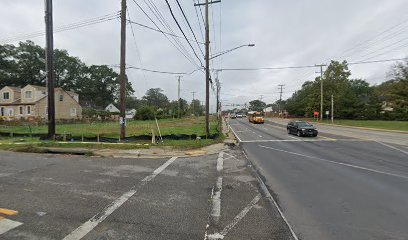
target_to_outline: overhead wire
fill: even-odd
[[[200,66],[190,57],[186,53],[181,50],[179,46],[178,46],[174,43],[170,39],[161,29],[156,23],[138,3],[134,0],[133,1],[144,14],[155,26],[176,49],[191,63],[195,66],[198,67]]]
[[[204,55],[204,54],[200,46],[199,44],[198,46],[198,41],[194,31],[193,30],[182,7],[179,1],[180,0],[176,0],[178,6],[180,10],[181,11],[184,18],[187,23],[188,26],[190,30],[193,35],[194,39],[196,40],[197,46],[200,51],[203,57]]]
[[[153,1],[149,0],[147,0],[149,3],[146,2],[146,0],[143,0],[153,14],[159,21],[160,24],[166,29],[172,33],[175,34],[170,25],[167,21],[163,16],[158,8]],[[174,38],[173,39],[174,41],[187,56],[196,64],[196,63],[193,57],[192,58],[189,52],[185,47],[178,39]]]
[[[174,14],[170,4],[169,4],[168,0],[165,0],[167,4],[169,10],[171,14],[171,15],[176,23],[179,29],[180,30],[187,41],[189,45],[193,51],[194,54],[199,61],[201,65],[202,67],[203,65],[203,64],[200,58],[197,54],[194,48],[191,43],[187,40],[187,37],[185,33],[181,27],[177,19]]]
[[[129,23],[145,28],[156,32],[165,34],[171,36],[179,38],[185,40],[185,38],[181,36],[176,35],[168,32],[162,31],[158,29],[142,24],[134,21],[128,20]],[[193,39],[186,39],[191,42],[196,42],[198,44],[204,44],[203,42],[197,41]]]
[[[109,21],[114,20],[119,18],[119,12],[115,12],[114,14],[107,14],[102,16],[84,20],[60,26],[54,28],[54,33],[56,33],[76,29]],[[4,44],[5,43],[29,39],[37,37],[45,36],[45,31],[38,31],[30,33],[26,33],[0,39],[0,42]]]

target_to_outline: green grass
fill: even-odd
[[[387,130],[408,131],[408,121],[396,121],[374,120],[340,120],[335,119],[333,123],[339,125],[352,126],[359,127],[372,128],[383,129]],[[322,123],[326,123],[331,124],[330,120],[325,119]],[[316,122],[312,120],[314,119],[304,119],[311,122]]]
[[[119,136],[119,126],[118,122],[96,122],[92,123],[61,124],[57,124],[56,129],[56,134],[71,134],[75,136],[94,137],[98,135],[107,137],[118,138]],[[205,134],[204,125],[205,121],[204,117],[190,117],[192,118],[172,119],[164,119],[158,120],[159,127],[162,135],[179,134],[186,134],[188,135],[195,134],[200,136]],[[155,121],[141,121],[131,120],[127,122],[127,136],[147,135],[151,134],[152,129],[158,134],[156,123]],[[9,126],[5,127],[1,126],[0,130],[1,132],[27,134],[31,133],[36,134],[47,134],[47,125],[40,125],[30,124],[32,125]],[[210,133],[216,133],[216,123],[215,119],[211,119],[210,125],[211,127]]]

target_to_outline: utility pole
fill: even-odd
[[[208,1],[210,0],[205,0],[205,4],[199,3],[193,5],[196,6],[200,6],[205,5],[205,49],[205,63],[206,87],[205,111],[205,126],[206,136],[208,137],[210,133],[209,128],[209,93],[210,95],[209,88],[210,77],[209,60],[210,60],[209,51],[210,38],[209,33],[209,4],[211,4],[221,2],[220,0],[214,0],[210,2]]]
[[[45,0],[45,13],[46,35],[46,54],[47,76],[47,80],[48,98],[47,96],[48,104],[48,137],[53,140],[55,139],[55,103],[54,84],[55,86],[54,79],[55,75],[54,74],[54,55],[53,50],[54,52],[53,45],[53,11],[52,0]]]
[[[220,96],[221,84],[220,84],[218,76],[219,70],[217,70],[216,73],[216,85],[217,89],[216,104],[217,104],[216,107],[217,119],[218,119],[220,114],[219,112],[221,108],[219,107],[221,106],[220,103]]]
[[[320,119],[322,122],[323,118],[323,66],[328,66],[324,64],[319,64],[321,65],[315,65],[316,67],[320,67],[320,74],[321,90],[321,95],[320,112]]]
[[[194,110],[195,106],[195,100],[194,102],[195,98],[195,93],[197,93],[193,91],[192,94],[193,94],[192,107],[192,112],[195,117],[195,108]]]
[[[181,111],[180,100],[180,84],[181,76],[178,76],[178,118],[182,117],[181,116],[181,112],[179,111]]]
[[[125,112],[126,78],[126,42],[126,0],[122,0],[121,3],[121,33],[120,56],[120,73],[119,77],[120,81],[120,139],[124,139],[126,136],[126,128],[125,123],[126,119]]]
[[[331,121],[332,125],[334,121],[334,104],[333,95],[331,95]]]
[[[281,111],[281,103],[282,99],[283,87],[286,85],[281,84],[277,86],[281,87],[280,88],[280,96],[278,108],[278,112],[280,115]]]

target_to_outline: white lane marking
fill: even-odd
[[[223,159],[224,153],[225,152],[220,152],[218,156],[217,163],[217,169],[218,175],[215,187],[212,188],[211,198],[212,200],[212,206],[210,215],[208,220],[209,222],[206,227],[205,235],[204,236],[204,240],[207,240],[209,235],[208,234],[208,230],[210,226],[210,224],[213,225],[217,225],[219,221],[221,214],[221,199],[222,185],[223,179],[222,175],[224,158]]]
[[[221,200],[222,184],[223,180],[222,176],[219,176],[217,179],[216,186],[214,190],[214,192],[212,200],[212,209],[211,211],[212,223],[217,224],[218,224],[220,216],[221,216]]]
[[[260,138],[263,138],[261,137],[263,136],[259,135]]]
[[[146,177],[137,185],[133,186],[131,190],[125,193],[109,205],[106,207],[104,211],[95,215],[72,232],[62,240],[77,240],[81,239],[85,236],[99,224],[103,221],[116,210],[120,207],[127,201],[143,186],[152,180],[172,163],[178,158],[176,157],[172,157],[162,165],[151,173],[150,175]]]
[[[231,126],[230,124],[230,128],[240,143],[241,142],[243,142],[241,140],[234,130]]]
[[[258,181],[260,184],[261,189],[267,199],[275,206],[283,220],[284,220],[290,231],[294,240],[299,240],[297,236],[292,227],[286,218],[276,201],[270,193],[268,189],[263,181],[259,176],[260,175],[256,174],[256,177]],[[247,160],[250,161],[245,151],[242,151],[244,154]]]
[[[318,160],[335,164],[349,167],[367,171],[382,174],[397,177],[405,179],[408,179],[408,176],[386,172],[369,168],[359,166],[351,164],[343,163],[334,161],[306,155],[294,152],[292,152],[280,149],[274,148],[269,147],[261,145],[257,145],[260,147],[269,149],[273,150],[287,153],[304,157]]]
[[[386,144],[382,142],[376,141],[376,142],[380,144],[388,147],[401,152],[408,155],[408,152],[405,151],[396,147]]]
[[[23,224],[23,223],[17,221],[13,221],[5,218],[1,219],[0,220],[0,235],[9,231]]]
[[[258,194],[232,221],[232,222],[225,227],[220,233],[216,233],[208,235],[208,239],[213,240],[219,239],[223,239],[234,226],[243,219],[246,215],[254,206],[260,200],[261,196],[261,194]]]
[[[223,158],[224,152],[220,152],[218,156],[217,163],[217,171],[220,172],[223,170]]]
[[[367,140],[351,139],[338,139],[334,140],[326,139],[300,139],[294,138],[296,139],[279,139],[261,140],[252,140],[240,141],[243,143],[251,143],[274,142],[326,142],[343,141],[353,141],[360,142],[365,141]]]

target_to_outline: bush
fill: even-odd
[[[142,106],[137,112],[134,118],[136,120],[153,120],[155,117],[155,112],[153,107],[149,106]]]

